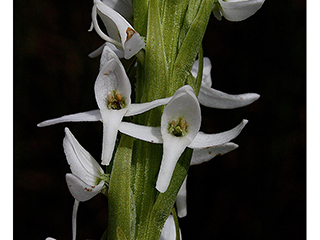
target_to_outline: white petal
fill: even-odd
[[[187,146],[190,140],[185,137],[180,137],[180,138],[173,136],[169,135],[165,137],[163,135],[163,153],[162,160],[156,184],[156,189],[160,192],[162,193],[166,191],[170,183],[172,175],[174,171],[176,164],[178,161],[181,155]]]
[[[178,193],[176,200],[177,214],[179,218],[182,218],[186,216],[187,214],[187,189],[186,185],[187,179],[187,175]]]
[[[75,199],[81,202],[86,201],[97,195],[97,194],[101,192],[103,185],[104,187],[104,183],[102,180],[98,185],[92,186],[88,185],[76,176],[70,173],[66,174],[66,181],[70,192]]]
[[[99,11],[98,10],[96,5],[94,5],[92,9],[92,24],[90,29],[88,30],[91,31],[93,26],[99,36],[106,41],[111,43],[119,47],[123,48],[122,44],[120,41],[119,36],[116,35],[117,26],[107,17],[105,16]],[[98,18],[97,20],[98,13],[104,24],[105,26],[109,25],[108,29],[109,27],[108,34],[112,37],[110,37],[103,32],[100,28],[98,22]],[[94,0],[94,3],[99,1],[100,0],[96,1]]]
[[[219,155],[222,155],[227,153],[237,148],[238,146],[239,145],[229,142],[224,144],[212,147],[199,149],[194,149],[192,156],[190,165],[195,165],[203,163],[208,161]]]
[[[106,43],[105,43],[98,48],[89,54],[87,55],[91,58],[94,58],[99,56],[102,52],[104,47],[105,47]],[[114,46],[113,43],[112,45]]]
[[[213,6],[212,13],[213,11],[214,17],[220,21],[221,21],[222,17],[222,15],[221,8],[219,4],[215,2]]]
[[[210,59],[206,57],[204,57],[203,60],[203,72],[201,86],[203,85],[209,87],[211,87],[212,83],[211,75],[211,71],[212,67]],[[196,78],[198,73],[199,64],[199,60],[196,60],[193,65],[191,71],[192,75]]]
[[[191,143],[199,131],[201,122],[201,118],[200,107],[197,99],[191,87],[189,86],[184,86],[177,90],[173,97],[165,108],[161,120],[161,131],[163,142],[163,155],[157,182],[156,187],[160,192],[165,192],[169,184],[176,164],[180,156],[188,145]],[[181,118],[185,120],[187,124],[187,134],[183,136],[177,137],[168,131],[169,127],[172,121],[177,118]]]
[[[125,113],[126,109],[116,110],[112,110],[104,109],[106,110],[101,110],[101,113],[103,121],[103,133],[102,154],[102,164],[108,166],[112,158],[114,149],[119,126]]]
[[[108,109],[107,106],[107,97],[110,92],[115,90],[120,92],[126,103],[126,110],[131,103],[131,98],[130,100],[131,92],[131,85],[124,68],[116,54],[115,54],[109,47],[105,46],[102,58],[108,61],[102,61],[102,68],[97,77],[94,88],[95,92],[95,97],[100,110],[104,109]]]
[[[165,141],[165,136],[172,136],[172,134],[168,132],[169,125],[175,118],[179,117],[184,119],[187,123],[188,129],[188,133],[185,137],[191,142],[198,132],[200,128],[201,122],[201,112],[198,100],[195,95],[193,89],[189,85],[185,85],[176,91],[173,97],[165,108],[161,118],[161,129],[162,137]],[[183,136],[178,139],[184,138]]]
[[[211,147],[219,145],[226,143],[235,138],[239,135],[241,131],[248,122],[248,120],[242,120],[242,121],[239,125],[232,129],[228,131],[216,134],[206,134],[202,132],[199,132],[192,142],[188,147],[195,149],[198,148],[204,148]]]
[[[122,47],[124,50],[126,60],[129,59],[143,48],[145,44],[143,40],[139,34],[133,28],[120,14],[99,0],[94,0],[94,4],[92,16],[93,18],[93,23],[95,28],[97,32],[103,39],[112,43],[119,46],[118,42],[121,41]],[[96,17],[96,10],[99,15],[104,23],[107,29],[109,36],[108,36],[102,32],[98,24]],[[120,36],[119,39],[118,32]],[[110,40],[110,36],[112,40],[114,41]]]
[[[122,65],[121,60],[120,62],[119,58],[123,58],[124,54],[123,50],[120,50],[114,45],[111,43],[107,42],[103,45],[102,45],[103,47],[101,51],[100,65],[99,70],[101,71],[107,64],[110,60],[115,59],[116,59],[117,63],[121,65]]]
[[[229,0],[227,1],[219,0],[219,2],[222,8],[222,12],[224,17],[230,21],[241,21],[251,16],[261,7],[264,2],[264,0]]]
[[[205,106],[213,108],[228,109],[236,108],[246,106],[259,99],[260,95],[259,95],[255,93],[251,93],[235,95],[231,95],[214,89],[210,87],[205,86],[201,85],[198,98],[200,103]]]
[[[98,110],[94,110],[90,111],[67,115],[58,118],[47,120],[42,122],[37,125],[39,127],[43,127],[60,123],[65,122],[77,122],[96,121],[100,121],[101,119],[100,111]]]
[[[138,139],[149,142],[154,143],[161,143],[163,142],[161,133],[160,128],[161,127],[154,127],[139,125],[127,122],[121,122],[119,126],[119,131],[125,134]]]
[[[120,14],[130,22],[134,21],[133,20],[133,13],[132,0],[102,0],[103,4],[104,3],[114,10]]]
[[[167,97],[169,98],[158,99],[151,102],[141,103],[131,104],[128,110],[125,115],[126,117],[140,114],[149,110],[157,107],[168,103],[172,98],[173,97]]]
[[[73,135],[68,128],[65,128],[65,133],[66,135],[63,141],[63,145],[65,154],[69,165],[73,174],[75,175],[87,184],[94,186],[98,177],[104,172],[100,166],[96,161],[79,143]]]
[[[168,217],[161,232],[161,236],[160,236],[159,240],[176,240],[176,231],[175,226],[174,219],[172,215],[168,215],[170,216]],[[181,232],[179,228],[180,235],[180,239],[182,240]]]
[[[48,237],[44,240],[56,240],[56,239],[49,237]]]
[[[77,214],[79,203],[79,201],[75,199],[74,206],[73,205],[72,221],[72,240],[76,240],[76,226]]]
[[[111,160],[114,148],[119,125],[122,119],[129,107],[131,103],[131,85],[124,68],[119,59],[116,55],[110,48],[106,46],[103,51],[101,64],[102,69],[99,74],[95,83],[94,87],[96,100],[99,107],[103,123],[103,138],[102,161],[103,165],[109,165]],[[122,109],[116,110],[108,109],[107,105],[108,103],[108,96],[114,91],[118,91],[121,95],[122,101],[126,104]]]
[[[114,51],[116,55],[120,58],[123,58],[124,56],[124,51],[121,49],[120,49],[113,44],[109,42],[106,42],[97,49],[89,54],[88,56],[91,58],[94,58],[100,55],[101,53],[102,55],[102,52],[105,46],[106,46],[110,47],[112,51]]]

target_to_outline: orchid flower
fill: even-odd
[[[195,150],[196,156],[202,157],[204,161],[212,157],[211,152],[216,147],[221,148],[221,145],[228,143],[225,148],[230,149],[234,149],[235,145],[228,142],[238,136],[248,121],[244,120],[236,127],[228,131],[217,134],[206,134],[202,132],[199,132],[201,120],[200,106],[192,88],[190,86],[186,85],[177,90],[174,95],[165,108],[161,120],[161,127],[152,127],[139,125],[131,123],[123,122],[119,125],[119,131],[123,133],[142,140],[154,143],[163,143],[163,154],[160,169],[157,180],[156,187],[160,192],[165,192],[169,184],[176,164],[180,156],[187,146],[188,147]],[[198,160],[192,160],[196,163]]]
[[[203,63],[203,73],[201,85],[198,97],[199,103],[207,107],[225,109],[229,109],[241,107],[248,105],[257,100],[260,96],[255,93],[248,93],[244,94],[232,95],[216,90],[212,88],[211,71],[212,66],[209,58],[205,57]],[[196,60],[193,65],[191,71],[192,75],[196,78],[199,66],[199,62],[200,61]]]
[[[99,108],[99,110],[95,110],[74,114],[64,116],[39,123],[38,126],[42,127],[63,122],[96,121],[103,121],[103,136],[102,159],[102,165],[109,165],[112,157],[119,125],[123,117],[133,116],[147,111],[151,109],[167,103],[172,98],[159,99],[151,102],[135,104],[131,104],[131,85],[124,68],[117,56],[109,47],[105,46],[101,57],[100,72],[96,80],[94,88],[96,100]]]
[[[86,201],[97,195],[99,193],[104,190],[104,186],[106,182],[107,175],[105,175],[103,170],[93,157],[82,147],[73,135],[68,128],[65,128],[65,137],[63,141],[63,145],[65,154],[72,173],[66,174],[66,178],[67,184],[71,194],[76,200],[81,202]]]
[[[90,31],[94,28],[100,37],[106,41],[111,43],[120,48],[124,49],[124,59],[130,59],[134,55],[138,53],[145,45],[144,41],[138,33],[134,29],[127,20],[111,7],[110,6],[116,7],[116,2],[112,1],[114,4],[104,4],[108,1],[94,0],[94,5],[92,11],[92,26]],[[99,15],[105,26],[107,30],[108,35],[103,32],[100,27],[98,23],[97,15]],[[130,1],[126,1],[124,2],[130,3]],[[122,10],[125,7],[121,7]]]
[[[79,202],[86,201],[97,195],[105,189],[105,185],[109,175],[104,174],[103,170],[93,157],[82,147],[73,135],[68,128],[65,128],[65,137],[63,141],[63,145],[68,164],[69,163],[72,174],[66,174],[66,181],[70,192],[75,199],[73,210],[72,219],[72,232],[73,240],[77,239],[76,238],[76,221]]]
[[[162,230],[161,235],[159,239],[160,240],[176,240],[176,229],[173,216],[171,215],[170,214],[166,221]],[[180,240],[182,240],[181,231],[179,228],[180,238]]]
[[[232,21],[241,21],[246,19],[253,15],[256,11],[260,9],[260,8],[264,2],[264,0],[217,0],[214,5],[213,8],[213,13],[215,17],[220,21],[223,15],[227,20]]]

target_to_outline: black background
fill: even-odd
[[[306,17],[305,0],[267,0],[262,8],[253,16],[245,21],[236,23],[216,20],[212,15],[203,43],[204,55],[211,59],[213,67],[212,72],[213,88],[233,94],[251,92],[259,93],[262,98],[248,107],[232,110],[210,109],[202,106],[203,120],[201,130],[210,133],[228,130],[245,118],[250,122],[234,141],[241,146],[229,154],[216,158],[205,164],[191,167],[188,180],[188,216],[180,220],[183,239],[292,239],[305,239],[306,231],[306,53]],[[16,0],[14,6],[14,239],[44,239],[49,236],[62,240],[71,238],[71,216],[73,201],[65,182],[65,173],[70,172],[62,147],[63,130],[67,125],[79,141],[95,158],[99,160],[101,149],[102,127],[100,123],[68,123],[37,129],[36,124],[44,120],[72,113],[96,109],[93,87],[98,71],[99,59],[90,59],[86,55],[103,43],[95,32],[89,33],[92,1]],[[78,239],[99,239],[105,229],[107,220],[107,198],[100,194],[91,200],[80,205],[78,215]]]

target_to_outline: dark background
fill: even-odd
[[[242,22],[234,23],[223,20],[219,22],[212,15],[204,40],[204,55],[211,58],[212,68],[213,88],[233,94],[251,92],[259,93],[262,98],[248,107],[232,110],[211,109],[202,107],[202,130],[208,133],[224,131],[234,127],[244,118],[250,121],[239,137],[233,141],[241,146],[232,152],[201,165],[191,167],[188,180],[188,216],[180,221],[183,239],[283,239],[306,239],[306,229],[306,31],[306,17],[305,0],[267,0],[262,8],[252,17]],[[91,59],[86,56],[103,42],[95,32],[89,33],[92,1],[16,0],[14,6],[14,239],[44,239],[49,236],[62,240],[71,238],[71,217],[73,200],[67,188],[64,177],[69,170],[62,147],[63,130],[67,125],[79,141],[97,160],[100,156],[101,148],[102,127],[100,123],[68,123],[37,129],[36,124],[44,120],[72,113],[96,109],[93,87],[98,72],[99,58]],[[100,239],[107,222],[107,199],[101,194],[91,200],[80,205],[78,215],[78,239]]]

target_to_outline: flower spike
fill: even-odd
[[[259,10],[264,2],[264,0],[217,0],[213,7],[213,13],[215,17],[220,21],[222,16],[224,16],[227,20],[232,21],[241,21],[246,19],[253,15],[257,10]]]
[[[124,59],[130,59],[134,55],[140,51],[145,45],[144,41],[138,33],[134,29],[126,19],[113,9],[100,0],[94,0],[94,5],[92,11],[92,20],[93,26],[96,31],[100,37],[104,39],[104,40],[113,44],[120,48],[124,49]],[[106,34],[100,29],[97,18],[97,15],[99,15],[107,29],[108,35]]]
[[[231,95],[211,88],[212,84],[211,74],[211,70],[212,66],[209,58],[205,57],[204,59],[203,74],[201,85],[198,98],[200,103],[201,104],[207,107],[225,109],[231,109],[246,106],[250,104],[259,99],[260,95],[253,93],[240,94],[236,95]],[[196,60],[193,65],[191,71],[192,74],[195,78],[197,75],[199,62],[200,61]]]

